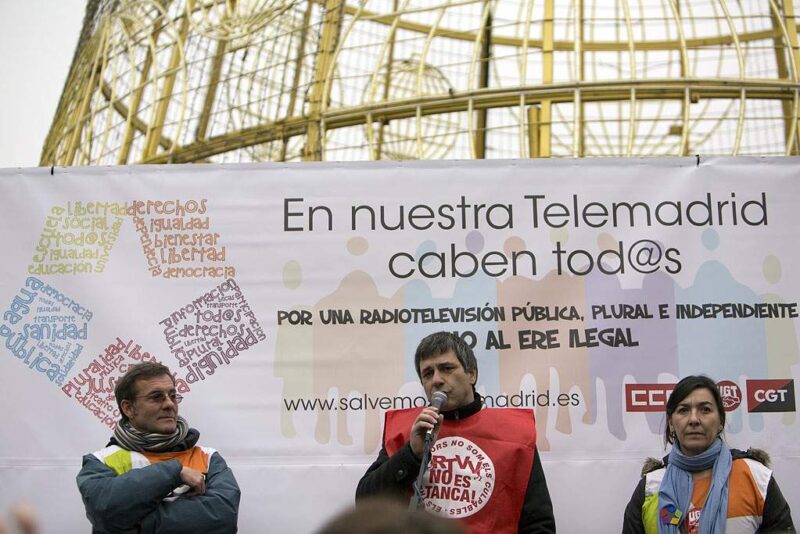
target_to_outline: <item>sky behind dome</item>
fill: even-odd
[[[0,92],[0,168],[37,166],[43,145],[57,107],[79,36],[85,9],[85,0],[0,0]]]

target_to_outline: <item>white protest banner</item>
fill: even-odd
[[[233,469],[242,488],[241,532],[309,532],[352,501],[357,481],[380,450],[384,411],[426,403],[413,363],[414,347],[424,335],[441,330],[457,332],[474,347],[480,365],[477,387],[489,407],[534,407],[540,450],[561,532],[617,531],[644,457],[663,455],[664,404],[673,384],[684,375],[704,373],[717,380],[728,410],[726,436],[733,448],[762,447],[771,453],[778,482],[790,503],[800,502],[800,427],[795,414],[798,347],[800,161],[796,158],[691,160],[678,159],[208,165],[1,170],[0,179],[3,255],[0,280],[0,387],[4,393],[0,455],[0,510],[20,498],[34,504],[48,532],[75,532],[89,529],[74,480],[82,455],[105,446],[118,415],[112,385],[131,363],[154,358],[172,368],[185,399],[180,411],[201,433],[201,443],[219,449]]]

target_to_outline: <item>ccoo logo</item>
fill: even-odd
[[[796,411],[794,381],[791,379],[769,379],[765,380],[746,380],[747,394],[747,406],[749,412],[792,412]]]
[[[676,384],[643,383],[641,384],[625,384],[626,412],[664,412],[667,402]],[[742,390],[735,382],[724,380],[716,383],[723,403],[723,407],[726,412],[732,411],[739,407],[742,401]]]
[[[644,383],[642,384],[625,384],[626,412],[662,412],[665,410],[667,401],[671,393],[674,388],[675,384]]]

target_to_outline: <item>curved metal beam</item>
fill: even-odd
[[[534,105],[544,100],[555,102],[571,102],[574,97],[575,83],[509,89],[501,92],[495,89],[473,91],[452,95],[440,95],[406,99],[389,105],[381,104],[329,111],[321,116],[327,130],[363,125],[370,121],[385,121],[413,118],[419,113],[428,114],[463,112],[470,110],[512,107],[518,106],[522,96],[526,105]],[[707,79],[657,79],[626,82],[612,81],[581,84],[582,102],[620,101],[630,99],[631,90],[636,89],[636,100],[684,100],[687,89],[694,96],[701,98],[739,99],[743,90],[752,97],[793,102],[800,84],[786,81],[754,81]],[[304,134],[310,121],[308,117],[294,117],[280,122],[268,122],[177,148],[170,154],[162,154],[142,161],[141,163],[189,162],[237,149]]]

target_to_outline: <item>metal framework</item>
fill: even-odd
[[[800,48],[798,44],[799,0],[89,0],[79,45],[41,159],[41,165],[90,165],[142,163],[400,159],[463,159],[543,157],[709,155],[795,155],[800,153]]]

